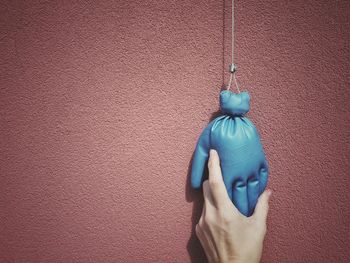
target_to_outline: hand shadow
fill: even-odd
[[[187,175],[185,196],[187,202],[192,202],[193,204],[191,221],[192,221],[191,235],[188,241],[187,246],[187,250],[189,254],[192,263],[203,263],[207,262],[207,260],[203,249],[196,235],[195,230],[196,225],[198,222],[202,213],[203,199],[202,189],[195,190],[191,186],[191,171],[192,163],[194,155],[194,151],[193,153],[188,167]],[[215,111],[211,116],[209,122],[221,115],[221,111]],[[206,162],[204,176],[204,180],[208,179],[208,168]]]

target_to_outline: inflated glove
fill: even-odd
[[[267,184],[268,176],[268,166],[258,131],[252,122],[243,115],[249,111],[250,99],[248,92],[242,92],[237,94],[225,89],[220,94],[220,106],[222,115],[212,120],[203,131],[197,143],[192,164],[191,175],[191,183],[193,188],[200,188],[203,182],[205,170],[209,156],[210,149],[214,149],[218,152],[223,178],[229,197],[237,208],[243,215],[248,216],[252,215],[258,198],[265,188]]]

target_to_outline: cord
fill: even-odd
[[[230,65],[229,70],[230,74],[229,85],[228,83],[227,90],[231,89],[230,88],[232,83],[232,79],[233,79],[237,88],[238,93],[240,93],[240,89],[236,78],[235,73],[237,70],[237,68],[235,64],[234,63],[234,0],[232,0],[232,28],[231,26],[232,31],[231,40],[231,47],[232,55],[231,53],[232,62]]]

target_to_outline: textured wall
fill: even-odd
[[[201,192],[190,190],[188,178],[192,154],[199,134],[218,107],[218,94],[222,85],[229,79],[226,70],[230,57],[230,0],[222,1],[158,1],[1,1],[0,14],[0,89],[0,262],[204,262],[204,254],[193,232],[202,204]],[[236,1],[236,25],[238,78],[243,88],[251,91],[252,107],[249,116],[260,130],[271,169],[269,187],[273,189],[263,262],[349,262],[350,255],[349,244],[350,193],[349,172],[349,102],[350,98],[349,49],[350,1],[280,1],[249,1]]]

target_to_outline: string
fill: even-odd
[[[235,73],[237,69],[236,65],[234,63],[234,0],[232,0],[232,15],[231,22],[232,20],[232,25],[231,30],[232,28],[231,41],[231,47],[232,55],[231,53],[232,62],[230,65],[229,72],[230,70],[230,76],[229,83],[227,89],[228,91],[230,88],[232,83],[232,79],[234,80],[238,93],[240,93],[239,85],[238,85]]]

